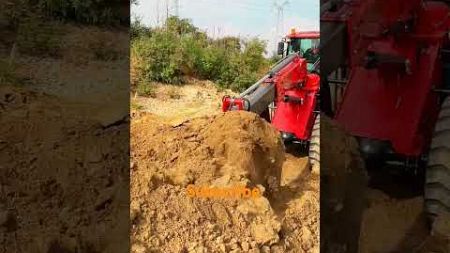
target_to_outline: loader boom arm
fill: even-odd
[[[307,72],[307,61],[298,54],[294,53],[285,57],[281,60],[262,78],[238,96],[234,98],[227,96],[223,98],[222,111],[244,110],[256,113],[264,117],[268,120],[280,131],[291,139],[303,141],[308,141],[315,118],[315,110],[317,102],[317,96],[319,88],[319,75]],[[273,102],[273,111],[268,108]]]
[[[225,96],[222,102],[222,109],[225,113],[225,111],[241,110],[251,111],[258,114],[262,114],[266,110],[270,104],[274,102],[276,98],[276,89],[275,84],[273,79],[279,72],[285,68],[295,60],[293,59],[298,59],[300,57],[296,54],[292,54],[285,57],[275,64],[267,74],[262,78],[243,92],[237,97],[233,98]]]

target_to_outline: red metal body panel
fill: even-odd
[[[358,28],[349,30],[349,46],[351,71],[342,102],[335,119],[351,133],[357,136],[389,141],[397,153],[409,156],[417,156],[423,153],[428,145],[438,109],[437,96],[432,92],[432,88],[441,84],[441,67],[439,59],[439,49],[446,40],[449,24],[448,14],[449,10],[446,4],[438,2],[431,2],[395,0],[388,1],[380,0],[355,1],[343,7],[343,11],[338,15],[325,17],[329,20],[334,19],[339,22],[347,22],[349,27]],[[375,68],[370,69],[363,67],[368,51],[381,54],[402,58],[409,62],[409,66],[406,71],[401,69],[398,64],[382,63]],[[391,34],[385,34],[386,29],[398,21],[405,21],[409,19],[414,19],[413,30],[405,33]]]
[[[296,39],[319,39],[320,37],[320,32],[316,31],[301,31],[303,32],[298,32],[292,33],[288,35],[287,34],[287,38]]]
[[[266,81],[269,82],[275,82],[277,85],[276,109],[271,123],[280,131],[292,133],[300,140],[309,140],[314,122],[315,118],[314,109],[315,111],[317,100],[317,93],[319,92],[320,82],[320,77],[315,74],[308,74],[306,60],[298,57],[289,65],[272,78]],[[284,97],[286,96],[293,97],[302,101],[301,103],[284,102]]]
[[[317,102],[317,96],[320,86],[320,75],[307,73],[307,61],[296,54],[291,62],[285,66],[271,77],[267,78],[261,85],[275,85],[275,98],[274,102],[276,107],[271,123],[280,131],[291,133],[299,140],[308,141],[310,137],[315,118],[314,112]],[[237,110],[245,110],[250,107],[245,104],[246,100],[243,98],[232,98],[225,96],[222,102],[222,111]],[[284,100],[286,96],[294,100],[301,101],[301,103]]]

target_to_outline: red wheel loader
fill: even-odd
[[[423,167],[425,174],[424,195],[425,210],[431,221],[442,212],[450,212],[450,96],[450,45],[449,41],[450,11],[447,1],[399,0],[368,0],[362,1],[354,0],[330,1],[321,1],[321,29],[322,33],[321,54],[321,111],[333,118],[335,122],[358,140],[360,152],[369,167],[382,161],[383,165],[396,165],[400,168],[412,171],[420,171]]]
[[[318,96],[320,84],[320,79],[318,74],[319,58],[318,45],[319,47],[319,32],[297,32],[293,29],[278,45],[278,54],[282,55],[282,59],[272,67],[267,74],[237,97],[233,97],[225,96],[222,101],[222,111],[242,110],[251,111],[260,115],[273,124],[280,132],[283,140],[288,143],[299,143],[306,147],[315,145],[316,149],[310,149],[310,154],[312,158],[312,163],[319,160],[319,135],[320,129],[318,123]],[[312,135],[314,140],[315,144],[310,143]],[[315,131],[316,135],[312,134],[314,127]]]

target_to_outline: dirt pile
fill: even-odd
[[[318,176],[310,173],[307,161],[286,155],[278,132],[255,114],[244,112],[231,112],[210,117],[194,119],[175,126],[161,124],[157,117],[145,113],[132,120],[131,133],[132,152],[131,185],[132,252],[318,252],[318,211],[319,207],[318,194]],[[266,197],[252,198],[206,198],[189,196],[186,187],[189,183],[198,186],[228,187],[245,186],[259,189]]]
[[[156,126],[152,118],[143,117],[132,122],[131,131],[132,136],[131,145],[133,166],[151,168],[147,171],[137,170],[138,173],[152,173],[153,180],[185,186],[189,184],[215,184],[231,182],[238,182],[247,178],[255,184],[264,184],[273,179],[273,177],[280,178],[281,168],[284,158],[283,145],[277,131],[254,114],[245,112],[232,112],[209,118],[200,118],[185,122],[175,127],[164,125]]]
[[[286,160],[282,167],[281,190],[277,194],[270,198],[272,207],[281,219],[282,223],[281,233],[284,235],[281,243],[292,250],[290,252],[319,252],[319,237],[320,215],[319,201],[320,193],[319,194],[320,184],[319,175],[315,174],[310,169],[307,158],[297,157],[287,154]]]
[[[89,118],[85,111],[75,104],[67,104],[53,97],[3,86],[0,90],[0,239],[0,252],[36,252],[40,253],[61,252],[124,252],[127,246],[122,237],[111,238],[128,228],[128,220],[124,220],[128,212],[128,171],[127,146],[122,144],[128,141],[128,128],[125,123],[104,127],[98,122]],[[119,151],[120,146],[125,148]]]

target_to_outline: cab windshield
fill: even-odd
[[[306,59],[307,62],[313,64],[318,60],[319,56],[318,50],[317,50],[319,46],[319,39],[291,39],[291,40],[288,45],[288,49],[287,53],[289,54],[296,53],[300,53],[301,56]]]

